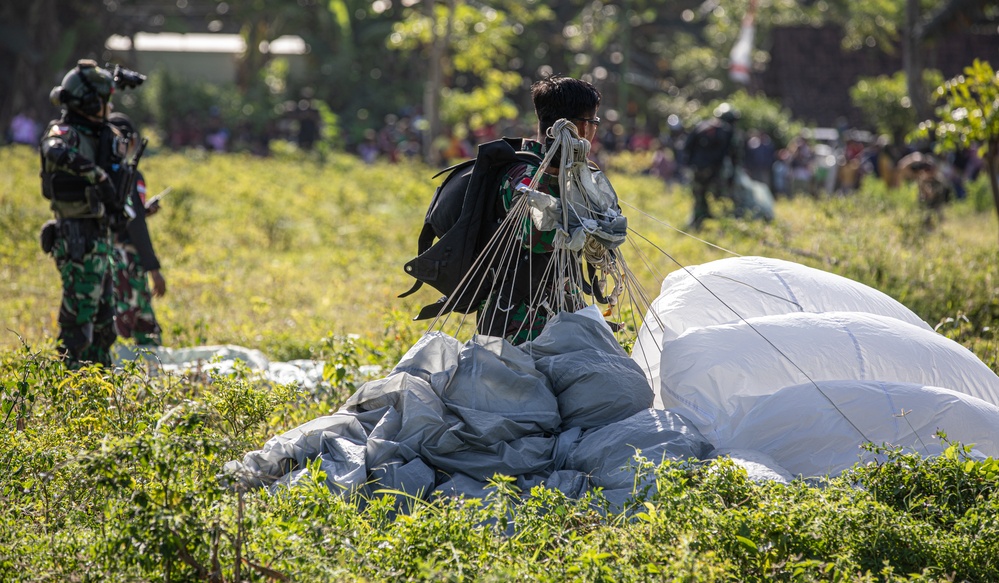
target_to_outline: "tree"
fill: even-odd
[[[934,138],[937,151],[948,151],[980,145],[979,154],[983,157],[996,211],[999,217],[999,182],[996,174],[999,169],[999,76],[988,63],[976,59],[972,65],[966,68],[964,74],[950,79],[935,90],[934,95],[941,104],[936,111],[940,121],[927,121],[920,124],[917,135]]]
[[[33,107],[40,117],[52,113],[48,100],[49,91],[80,58],[102,59],[107,30],[113,25],[113,15],[103,8],[102,4],[78,0],[16,0],[11,2],[0,3],[0,61],[5,63],[10,78],[0,89],[0,127],[7,128],[9,121],[17,112]]]
[[[850,95],[853,105],[860,109],[868,123],[880,133],[891,136],[893,144],[901,145],[904,141],[905,137],[917,124],[921,118],[910,98],[912,85],[906,73],[901,71],[892,76],[862,77],[850,90]],[[925,70],[921,76],[921,93],[925,94],[942,83],[942,75],[937,70]]]
[[[434,130],[438,120],[451,124],[465,122],[473,129],[518,116],[518,110],[507,94],[521,85],[522,76],[512,69],[511,62],[516,57],[515,42],[525,26],[540,18],[547,18],[550,13],[544,6],[536,5],[527,10],[514,3],[504,6],[500,1],[493,4],[506,10],[457,0],[438,1],[424,0],[423,10],[412,9],[406,19],[395,24],[388,46],[405,53],[422,55],[429,61],[424,96],[430,128],[425,143],[431,143],[440,130]]]
[[[999,12],[993,0],[867,0],[860,2],[853,0],[827,0],[820,3],[828,6],[829,20],[844,27],[844,47],[856,50],[864,46],[878,47],[891,54],[901,48],[909,100],[919,119],[925,119],[930,114],[930,104],[923,85],[919,82],[923,72],[925,46],[948,29],[969,30],[969,24],[991,22],[993,27]]]

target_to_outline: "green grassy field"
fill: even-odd
[[[573,501],[542,489],[524,500],[500,479],[490,500],[418,504],[408,515],[394,515],[391,497],[368,501],[363,509],[330,493],[321,483],[307,484],[279,497],[228,491],[216,479],[221,465],[284,431],[336,409],[360,381],[361,364],[391,366],[427,327],[409,319],[419,306],[437,298],[430,290],[399,301],[412,282],[401,266],[413,254],[435,171],[420,165],[367,165],[343,154],[325,160],[152,152],[142,163],[151,193],[173,189],[150,224],[169,291],[154,304],[169,346],[231,343],[263,350],[271,359],[312,358],[325,362],[333,391],[320,397],[258,380],[247,372],[230,376],[153,376],[133,364],[112,375],[96,369],[70,375],[53,359],[60,282],[52,261],[38,248],[37,233],[50,214],[39,190],[36,151],[25,147],[2,147],[0,162],[0,367],[3,405],[0,418],[0,580],[217,580],[544,580],[822,581],[999,580],[999,462],[969,462],[956,445],[949,456],[927,461],[896,454],[883,466],[862,468],[823,487],[754,485],[730,464],[648,467],[659,488],[636,497],[636,511],[626,518],[602,513],[599,500]],[[997,228],[985,182],[972,184],[969,199],[948,207],[943,225],[931,234],[923,231],[911,186],[891,191],[872,181],[855,197],[781,200],[773,224],[710,221],[698,241],[669,227],[684,224],[691,205],[689,192],[641,175],[641,156],[616,159],[607,169],[637,235],[625,254],[649,295],[655,297],[663,276],[676,269],[736,254],[761,255],[796,261],[855,279],[888,293],[999,371]]]
[[[259,348],[277,359],[307,355],[307,348],[332,332],[381,339],[388,329],[409,336],[425,329],[407,319],[418,306],[437,298],[429,288],[403,301],[395,297],[413,283],[400,266],[415,253],[416,237],[433,185],[431,169],[416,165],[363,165],[354,157],[338,155],[325,163],[286,156],[269,159],[166,153],[148,156],[143,165],[151,193],[170,187],[162,213],[149,223],[168,281],[168,295],[155,303],[168,346],[233,343]],[[926,236],[921,229],[911,187],[891,192],[872,182],[862,196],[821,201],[798,199],[780,202],[773,225],[726,220],[710,223],[700,237],[722,249],[681,234],[665,224],[682,226],[691,208],[687,190],[668,191],[657,181],[627,170],[641,170],[644,160],[629,156],[608,169],[633,228],[659,249],[633,236],[638,248],[625,248],[625,254],[649,295],[656,296],[662,276],[678,268],[737,254],[772,256],[826,269],[871,285],[903,302],[931,324],[964,315],[972,324],[972,338],[999,316],[996,298],[996,229],[994,213],[978,211],[974,200],[949,208],[942,229]],[[55,335],[60,280],[52,262],[37,247],[37,230],[50,214],[39,192],[35,153],[28,147],[0,148],[0,161],[7,170],[0,179],[0,230],[3,234],[0,347],[16,347],[20,337],[35,347]],[[989,201],[984,182],[972,187],[979,208]]]

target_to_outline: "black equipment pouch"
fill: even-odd
[[[67,242],[67,249],[70,260],[78,262],[82,260],[87,250],[87,238],[83,230],[83,226],[80,221],[74,220],[68,220],[66,221],[61,221],[59,225],[60,232]]]
[[[57,229],[55,220],[49,220],[43,224],[40,233],[40,244],[44,253],[51,255],[54,247]]]
[[[127,229],[130,218],[125,213],[121,212],[111,212],[106,216],[107,224],[110,230],[116,234],[125,233]]]
[[[105,205],[103,201],[104,197],[100,187],[96,185],[90,185],[85,188],[85,196],[91,217],[103,217],[105,213]]]
[[[87,190],[89,182],[79,177],[63,173],[43,173],[42,177],[43,185],[43,195],[50,200],[61,202],[74,203],[85,201],[87,197]]]

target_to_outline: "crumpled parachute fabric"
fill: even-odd
[[[336,413],[316,419],[268,441],[262,448],[226,465],[225,472],[249,486],[268,486],[272,491],[299,481],[317,460],[332,491],[371,494],[383,488],[429,498],[432,492],[484,496],[487,481],[497,474],[512,475],[523,490],[542,483],[576,497],[596,487],[619,491],[608,498],[622,502],[632,490],[636,471],[630,467],[637,450],[648,460],[705,458],[713,448],[689,422],[677,413],[651,409],[653,394],[640,368],[623,351],[598,313],[559,313],[536,340],[517,348],[500,338],[478,337],[464,344],[442,333],[431,333],[421,338],[385,378],[365,383]]]

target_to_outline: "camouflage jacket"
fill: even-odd
[[[516,190],[519,185],[529,185],[540,168],[536,165],[525,163],[515,163],[506,173],[501,182],[500,189],[500,194],[504,207],[508,211],[512,208],[521,193]],[[554,248],[553,243],[556,231],[539,231],[533,228],[528,218],[524,226],[525,231],[530,230],[529,243],[525,243],[525,247],[529,247],[533,253],[551,253]],[[540,179],[536,189],[540,192],[559,198],[560,196],[557,175],[544,174]],[[525,139],[521,150],[532,152],[544,158],[544,145],[537,141]]]
[[[109,124],[90,121],[70,113],[59,119],[50,122],[42,136],[40,146],[42,187],[44,196],[51,201],[51,207],[58,218],[98,218],[104,215],[103,205],[110,201],[100,200],[92,187],[111,175],[113,168],[123,160],[124,145],[119,132]]]

